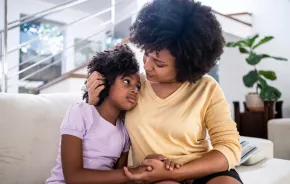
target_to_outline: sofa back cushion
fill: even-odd
[[[7,184],[14,184],[18,183],[25,184],[36,184],[43,183],[50,174],[51,169],[57,163],[55,162],[58,148],[60,135],[59,130],[60,125],[67,109],[70,104],[81,101],[81,93],[76,93],[70,94],[67,93],[63,94],[52,94],[40,95],[18,94],[0,94],[0,183]]]

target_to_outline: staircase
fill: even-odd
[[[97,52],[119,44],[128,43],[129,28],[137,14],[137,10],[141,7],[139,0],[104,0],[100,1],[92,0],[73,0],[69,1],[61,0],[22,0],[23,5],[23,9],[34,7],[34,10],[42,10],[34,13],[30,12],[20,13],[20,19],[9,21],[0,32],[0,38],[1,46],[0,50],[1,66],[1,91],[12,93],[32,93],[36,94],[43,93],[65,92],[80,91],[86,79],[86,66],[93,55]],[[226,15],[213,11],[219,21],[221,22],[224,32],[233,34],[242,37],[252,34],[252,30],[251,23],[246,19],[240,19],[235,15]],[[142,68],[142,61],[143,53],[130,44],[128,45],[134,50]],[[15,0],[9,0],[6,10],[13,7],[19,1]],[[7,15],[11,15],[8,10],[3,18],[7,21]],[[4,11],[8,0],[4,0]]]

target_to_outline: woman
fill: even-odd
[[[239,135],[236,128],[236,124],[232,121],[229,108],[222,91],[217,82],[212,78],[206,75],[216,64],[223,51],[224,41],[220,25],[212,13],[210,8],[192,0],[155,0],[142,8],[137,17],[136,21],[131,28],[130,41],[145,51],[144,66],[146,77],[142,83],[138,105],[132,110],[126,113],[125,123],[132,145],[133,161],[135,166],[140,164],[154,168],[151,172],[144,172],[140,174],[132,173],[125,169],[126,176],[134,180],[144,180],[148,182],[167,181],[183,181],[194,180],[193,184],[238,184],[243,182],[234,168],[239,162],[241,154],[241,148],[239,142]],[[89,104],[96,104],[103,78],[98,72],[90,76],[88,85],[89,91]],[[163,155],[174,162],[183,165],[181,168],[170,171],[166,170],[163,162],[155,158],[155,154]],[[206,135],[207,129],[214,149],[209,149]],[[147,155],[151,155],[151,159],[145,159]]]

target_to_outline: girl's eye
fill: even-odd
[[[139,92],[141,88],[141,86],[136,86],[136,91],[138,91]]]
[[[123,81],[125,84],[130,84],[130,80],[127,79]]]

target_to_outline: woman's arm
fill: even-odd
[[[199,178],[207,175],[222,171],[228,170],[235,167],[239,163],[241,156],[240,137],[236,127],[236,124],[231,118],[230,108],[226,101],[223,93],[221,89],[218,84],[215,87],[215,88],[205,115],[205,122],[210,138],[213,150],[199,158],[185,165],[178,170],[174,170],[175,173],[174,176],[178,180]]]
[[[228,169],[228,163],[226,158],[221,152],[213,150],[208,153],[207,153],[200,158],[190,162],[184,165],[179,169],[178,170],[174,170],[172,176],[171,174],[171,179],[175,181],[179,181],[195,179],[209,175],[218,172],[224,171]]]
[[[93,184],[97,183],[108,184],[116,184],[125,183],[130,181],[121,169],[115,170],[106,171],[87,169],[83,168],[82,140],[82,139],[69,135],[62,135],[61,146],[61,155],[63,171],[66,183],[69,184]],[[130,170],[135,173],[139,172],[146,171],[146,168],[138,167]]]

